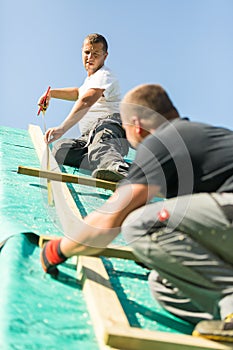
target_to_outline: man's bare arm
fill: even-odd
[[[48,108],[51,98],[61,99],[71,101],[75,101],[78,99],[79,93],[79,89],[76,87],[67,87],[69,88],[50,89],[48,93],[46,92],[40,97],[38,101],[38,105],[44,108],[44,107]],[[46,101],[44,101],[45,97],[46,95]]]
[[[45,134],[45,142],[49,144],[59,139],[66,132],[72,127],[80,121],[88,111],[93,104],[103,95],[104,90],[102,89],[89,89],[83,96],[76,101],[68,116],[67,117],[60,126],[48,129]]]
[[[75,101],[78,99],[79,93],[79,89],[76,87],[66,87],[68,88],[51,89],[50,92],[50,98],[62,99],[64,100]]]
[[[79,227],[75,227],[72,237],[66,237],[62,239],[61,245],[61,249],[64,255],[68,257],[74,255],[84,254],[87,255],[91,255],[104,249],[120,232],[122,223],[129,213],[144,205],[153,197],[159,193],[159,188],[156,186],[150,186],[139,184],[135,184],[131,185],[125,185],[116,190],[112,196],[106,201],[104,205],[97,210],[86,217],[82,223],[81,221]]]

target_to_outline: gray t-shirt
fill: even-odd
[[[134,162],[130,168],[127,178],[120,183],[121,186],[127,183],[152,184],[160,186],[160,191],[163,196],[168,198],[180,195],[203,192],[233,192],[233,131],[220,127],[216,127],[201,123],[193,122],[183,119],[176,119],[171,122],[163,123],[154,133],[150,135],[139,145]]]

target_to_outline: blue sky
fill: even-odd
[[[42,117],[37,117],[37,99],[49,87],[80,86],[86,75],[81,59],[81,48],[83,39],[88,33],[97,32],[103,34],[109,42],[109,54],[106,63],[118,76],[123,94],[140,83],[160,83],[165,87],[181,115],[188,116],[192,119],[233,128],[232,104],[233,96],[233,0],[107,0],[39,0],[0,0],[1,66],[1,100],[0,125],[26,129],[29,123],[43,126]],[[64,119],[71,108],[73,103],[53,100],[46,114],[46,127],[56,126]]]

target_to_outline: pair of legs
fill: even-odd
[[[189,196],[184,196],[150,204],[136,210],[127,217],[122,226],[122,232],[128,244],[132,246],[136,254],[144,264],[152,269],[149,279],[150,288],[153,295],[168,311],[194,324],[201,320],[224,319],[228,314],[233,313],[233,256],[232,252],[233,242],[233,230],[232,219],[226,213],[225,208],[228,208],[228,213],[233,213],[233,193],[213,194],[202,193]],[[166,222],[159,222],[156,217],[163,208],[167,210],[170,216]]]
[[[128,142],[126,139],[125,132],[122,127],[119,114],[116,113],[95,123],[92,130],[84,135],[77,139],[60,139],[55,145],[53,149],[53,154],[59,164],[73,166],[79,168],[90,169],[92,172],[97,169],[107,170],[107,169],[118,175],[123,177],[126,176],[129,166],[124,160],[124,156],[127,155],[129,148]],[[116,179],[112,179],[113,182]]]

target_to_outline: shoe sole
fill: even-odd
[[[210,340],[226,342],[233,342],[233,330],[225,330],[223,329],[224,323],[224,321],[219,321],[215,320],[217,321],[203,321],[198,324],[197,325],[194,330],[192,334],[193,336],[198,337],[202,337]]]
[[[105,169],[98,169],[94,172],[93,176],[94,178],[108,181],[117,182],[125,178],[125,176],[113,171]]]

